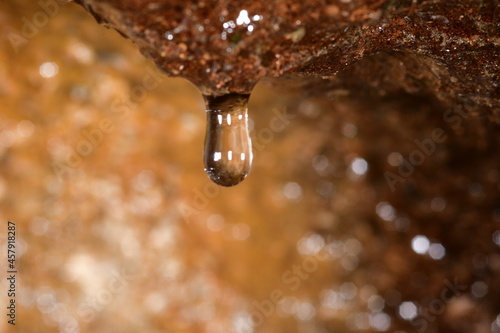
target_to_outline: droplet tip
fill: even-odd
[[[225,187],[231,187],[236,185],[240,183],[246,178],[247,174],[245,173],[241,173],[236,175],[230,172],[219,171],[217,172],[213,170],[205,168],[205,171],[208,176],[212,181],[218,185]]]

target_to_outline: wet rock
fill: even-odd
[[[337,86],[361,86],[382,94],[390,87],[401,88],[413,94],[431,94],[448,106],[452,104],[462,104],[468,112],[485,115],[491,119],[500,120],[499,59],[500,9],[495,1],[469,1],[451,2],[442,0],[426,1],[421,0],[300,2],[288,0],[279,2],[209,1],[151,0],[146,1],[132,0],[76,0],[83,6],[101,23],[116,30],[136,44],[144,55],[150,59],[169,76],[181,76],[196,84],[205,95],[232,93],[248,94],[259,79],[266,77],[294,76],[330,78],[338,73]],[[305,85],[309,91],[325,90],[326,81],[314,80]]]

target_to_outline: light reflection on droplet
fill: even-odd
[[[362,245],[357,239],[353,238],[348,238],[344,243],[344,247],[345,251],[351,254],[355,255],[360,254],[363,248]]]
[[[143,192],[151,188],[154,184],[156,180],[156,176],[154,172],[150,170],[142,170],[135,178],[133,184],[133,186],[136,191]]]
[[[283,298],[282,298],[279,303],[279,310],[286,314],[293,314],[295,305],[298,301],[296,297],[291,296],[287,296]]]
[[[329,290],[323,290],[320,295],[320,298],[322,306],[327,307],[333,309],[338,309],[342,308],[345,304],[345,299],[337,292],[331,289],[327,289]]]
[[[386,331],[390,328],[391,324],[391,319],[387,314],[383,313],[377,313],[377,314],[370,316],[370,321],[371,325],[375,330],[380,331]]]
[[[244,223],[239,223],[231,227],[231,237],[235,240],[243,241],[243,240],[247,239],[250,235],[250,229],[248,225]]]
[[[37,297],[36,301],[38,310],[43,313],[50,313],[50,312],[53,308],[56,302],[56,299],[53,294],[50,294],[46,293],[48,294],[43,294]]]
[[[248,312],[244,311],[239,311],[233,316],[232,321],[232,327],[234,332],[238,332],[253,333],[254,331],[254,323],[251,316]]]
[[[173,259],[169,259],[171,260],[165,260],[161,265],[159,268],[159,273],[160,271],[161,276],[169,280],[174,280],[178,278],[183,272],[184,267],[182,263],[177,260]]]
[[[343,256],[340,261],[341,266],[347,271],[353,271],[358,267],[359,263],[359,259],[356,255],[348,254],[344,256]]]
[[[418,309],[414,302],[403,302],[399,307],[399,314],[403,319],[407,320],[411,320],[417,317],[418,313]]]
[[[368,164],[366,160],[362,158],[355,158],[351,163],[350,167],[351,171],[360,176],[365,174],[367,172],[368,168]]]
[[[389,221],[393,221],[396,216],[396,212],[393,206],[386,202],[380,202],[376,207],[376,212],[378,216],[384,220]]]
[[[55,304],[49,316],[52,320],[56,322],[60,322],[68,317],[68,307],[65,305],[61,303],[56,303],[58,304]]]
[[[326,247],[326,249],[331,256],[335,258],[339,258],[344,255],[344,245],[342,241],[331,241]]]
[[[208,229],[215,232],[221,231],[224,227],[224,219],[221,215],[217,214],[211,214],[206,220],[206,224]]]
[[[357,134],[357,128],[354,124],[348,123],[347,123],[343,125],[341,131],[344,136],[348,138],[354,138]]]
[[[341,285],[339,289],[340,292],[342,297],[347,300],[351,300],[352,299],[357,295],[357,291],[358,291],[357,287],[354,283],[350,282],[346,282]]]
[[[368,302],[369,299],[377,293],[377,289],[372,285],[365,285],[360,289],[359,294],[360,297],[363,301]]]
[[[193,134],[198,131],[199,131],[199,126],[200,124],[199,119],[192,114],[187,112],[182,112],[179,117],[180,125],[183,131],[186,135],[186,137],[190,138],[192,133]]]
[[[302,189],[300,185],[298,183],[294,182],[290,182],[286,184],[285,185],[283,189],[283,193],[286,198],[293,201],[297,201],[301,199],[302,197]]]
[[[492,333],[500,333],[500,314],[499,314],[496,319],[491,325],[491,329]]]
[[[418,235],[413,238],[411,244],[413,251],[418,254],[424,254],[428,251],[430,246],[430,242],[428,238],[427,237],[422,235]]]
[[[355,331],[361,331],[368,330],[370,327],[370,314],[368,313],[364,313],[360,312],[362,313],[354,313],[347,316],[346,321],[346,325],[350,330]]]
[[[155,228],[150,231],[149,238],[149,244],[156,248],[160,249],[164,249],[168,247],[173,247],[175,243],[176,235],[175,237],[176,229],[168,225],[163,225],[165,226],[160,226]]]
[[[47,78],[51,78],[57,75],[59,71],[59,66],[54,62],[44,62],[39,68],[39,72],[42,77]]]
[[[500,333],[500,314],[495,321],[491,324],[491,332],[494,333]]]
[[[69,50],[70,54],[77,60],[82,63],[89,64],[93,62],[95,58],[95,56],[94,52],[91,48],[84,44],[79,42],[73,42],[69,48]]]
[[[379,295],[373,295],[368,299],[368,303],[367,305],[369,309],[373,312],[380,312],[384,309],[385,305],[385,300]]]
[[[329,162],[327,157],[323,155],[317,155],[313,158],[312,163],[313,167],[317,172],[321,172],[325,170],[329,167]]]
[[[161,203],[162,199],[160,192],[157,190],[150,190],[140,195],[134,195],[131,199],[128,208],[131,212],[137,215],[145,215],[152,214],[154,209],[158,207]]]
[[[303,255],[314,255],[318,253],[323,247],[325,243],[323,237],[318,234],[314,233],[300,239],[297,243],[297,248],[299,252]]]
[[[294,313],[297,319],[301,320],[302,321],[306,321],[310,320],[314,317],[316,313],[316,309],[315,308],[311,303],[307,302],[297,302],[294,307]]]
[[[438,243],[432,243],[429,248],[428,252],[430,257],[435,260],[439,260],[443,258],[445,256],[446,252],[446,250],[442,244]]]
[[[318,117],[321,112],[321,108],[315,103],[309,100],[305,100],[300,103],[298,107],[298,111],[302,114],[310,118],[314,118]]]
[[[245,25],[250,23],[251,21],[246,10],[241,10],[237,19],[236,20],[236,24],[239,25]]]
[[[61,320],[59,324],[59,331],[62,333],[80,333],[79,324],[78,320],[72,316],[68,315]]]

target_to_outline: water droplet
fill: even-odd
[[[204,96],[207,108],[207,125],[204,152],[204,159],[205,171],[211,180],[217,184],[223,186],[234,186],[243,180],[250,171],[252,162],[252,147],[248,129],[248,122],[247,107],[249,96],[240,94],[233,93],[221,96]]]

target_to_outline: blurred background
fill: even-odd
[[[254,146],[254,166],[248,178],[236,187],[222,188],[212,184],[203,172],[202,154],[205,126],[204,102],[196,87],[183,79],[163,77],[125,38],[101,26],[79,6],[57,2],[60,7],[50,18],[39,4],[24,0],[15,3],[0,0],[0,161],[1,275],[7,277],[6,243],[7,219],[17,223],[17,331],[22,332],[303,332],[500,332],[500,132],[498,126],[483,119],[464,116],[459,105],[445,106],[431,96],[383,83],[343,86],[341,78],[329,81],[265,80],[255,87],[248,105]],[[8,305],[6,278],[1,279],[0,307]],[[1,331],[14,331],[2,312]],[[376,57],[365,60],[382,66]]]

